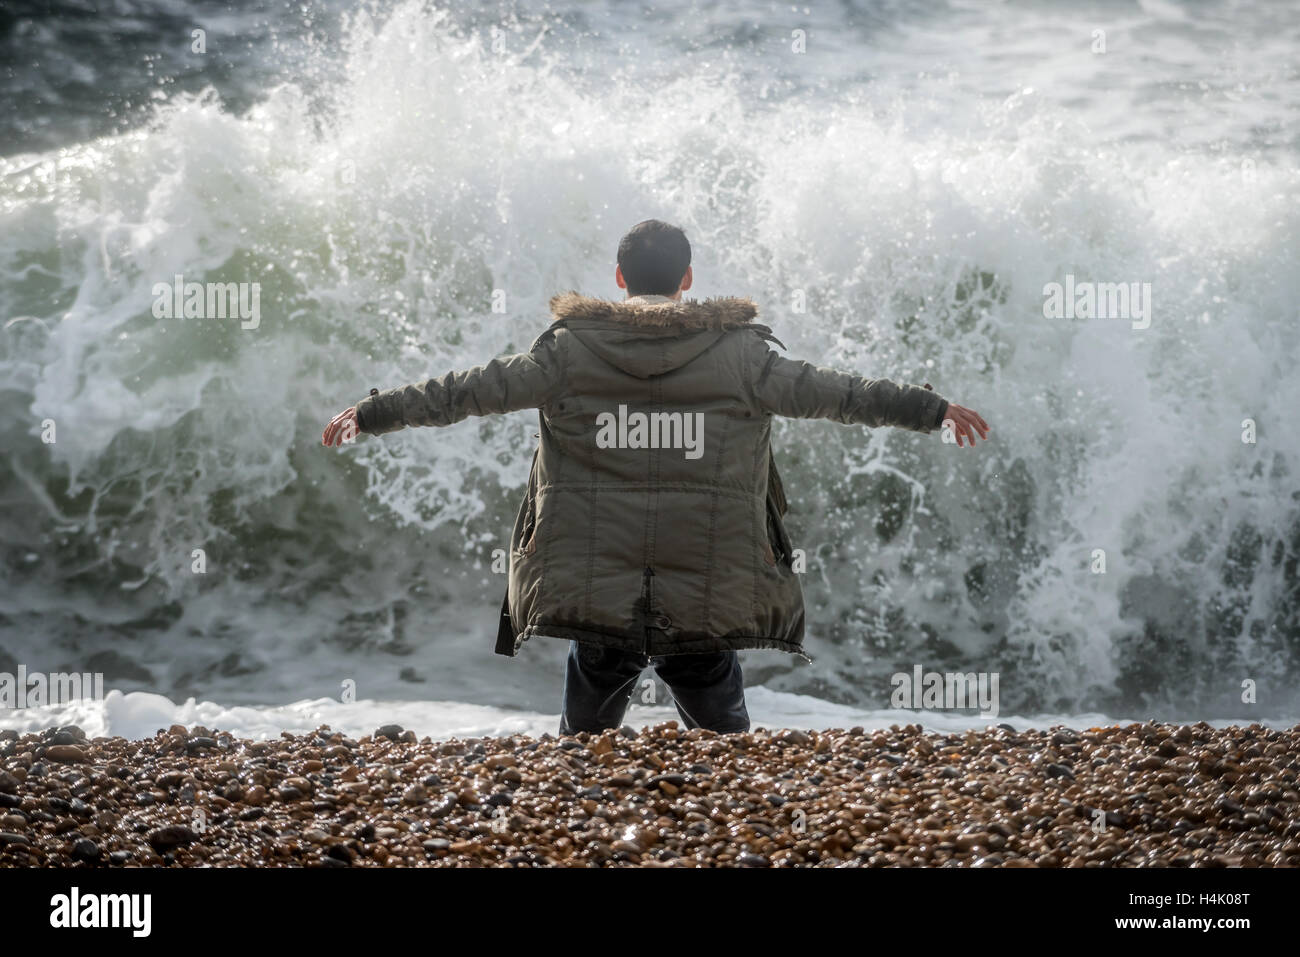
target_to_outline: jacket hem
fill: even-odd
[[[738,635],[692,640],[647,640],[635,636],[610,633],[576,627],[540,624],[528,627],[516,638],[513,649],[516,654],[523,641],[536,637],[544,637],[584,642],[655,657],[677,654],[709,653],[721,651],[758,650],[777,650],[796,655],[809,663],[813,661],[800,644],[771,636],[754,636]]]

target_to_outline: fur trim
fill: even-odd
[[[746,298],[728,297],[661,303],[633,303],[583,296],[575,292],[557,294],[549,301],[554,320],[610,320],[648,327],[677,327],[720,330],[746,326],[757,316],[758,309],[753,301]]]

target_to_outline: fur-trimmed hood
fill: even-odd
[[[757,305],[748,298],[724,297],[676,302],[663,296],[644,296],[615,301],[583,296],[573,291],[554,295],[549,304],[555,320],[613,320],[639,326],[719,330],[737,328],[751,323],[758,313]]]
[[[583,296],[574,291],[554,296],[550,303],[555,327],[564,328],[597,356],[636,378],[648,378],[674,371],[694,360],[727,335],[741,329],[750,330],[767,339],[772,339],[771,329],[753,322],[758,310],[754,302],[745,298],[727,297],[677,302],[662,296],[644,296],[615,301]]]

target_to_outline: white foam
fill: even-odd
[[[597,67],[585,75],[549,37],[528,56],[534,25],[498,56],[487,33],[411,0],[382,18],[358,17],[335,88],[315,89],[313,76],[271,87],[252,109],[235,115],[214,95],[166,98],[152,127],[36,157],[0,157],[0,320],[40,311],[0,337],[0,377],[16,440],[0,541],[34,561],[2,571],[0,655],[41,671],[78,670],[95,653],[118,652],[149,673],[135,687],[249,703],[331,692],[346,678],[386,701],[410,693],[409,668],[431,696],[535,706],[553,696],[558,670],[550,653],[507,672],[489,653],[503,581],[486,567],[507,538],[537,427],[532,414],[363,440],[340,453],[317,446],[323,422],[374,386],[395,386],[525,347],[546,324],[548,296],[567,287],[613,296],[611,256],[622,230],[651,214],[682,222],[696,246],[697,295],[750,294],[793,353],[816,363],[933,385],[991,421],[994,441],[971,453],[912,435],[803,422],[776,426],[796,546],[806,549],[810,667],[768,659],[770,687],[878,704],[890,673],[920,663],[1008,673],[1003,696],[1065,710],[1113,700],[1119,675],[1136,669],[1149,694],[1231,713],[1246,678],[1260,684],[1260,698],[1295,710],[1294,589],[1286,571],[1300,509],[1293,495],[1300,454],[1288,424],[1300,402],[1300,326],[1295,321],[1300,183],[1293,150],[1267,131],[1294,116],[1300,82],[1279,67],[1291,42],[1284,3],[1234,13],[1245,43],[1210,15],[1189,26],[1159,10],[1109,26],[1112,54],[1091,56],[1087,23],[1068,44],[1057,5],[951,10],[940,22],[904,13],[879,42],[817,10],[807,57],[759,45],[787,89],[686,45],[679,60],[626,57],[618,31],[584,38]],[[174,276],[264,283],[259,329],[151,318],[151,285]],[[1152,326],[1043,319],[1041,286],[1070,272],[1093,281],[1152,281],[1157,305]],[[993,277],[987,300],[971,306],[971,278]],[[893,538],[876,530],[890,508],[903,515]],[[35,438],[47,416],[59,426],[54,446]],[[1259,423],[1258,444],[1239,441],[1243,418]],[[1093,549],[1107,551],[1106,575],[1089,572]],[[917,73],[938,54],[953,74]],[[192,572],[193,549],[208,550],[206,574]]]
[[[450,701],[358,701],[346,704],[334,699],[303,700],[284,705],[230,706],[191,698],[179,704],[159,694],[110,692],[99,702],[89,700],[66,706],[46,706],[0,712],[0,728],[27,733],[64,725],[77,725],[89,736],[147,738],[175,724],[203,727],[254,740],[273,739],[285,731],[300,735],[324,725],[353,738],[372,733],[380,726],[394,724],[434,739],[557,734],[559,715],[505,709]],[[753,728],[814,730],[860,726],[867,730],[916,724],[928,731],[947,732],[981,729],[1004,723],[1020,729],[1062,726],[1081,729],[1133,723],[1133,719],[1118,719],[1099,714],[982,717],[957,713],[856,709],[808,696],[780,692],[761,687],[747,689],[747,702]],[[673,707],[630,707],[625,723],[637,729],[670,721],[682,722]],[[1292,727],[1295,719],[1258,722],[1268,727]],[[1218,728],[1250,722],[1220,720],[1209,723]]]

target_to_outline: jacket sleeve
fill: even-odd
[[[749,346],[749,375],[755,397],[762,408],[772,414],[795,418],[827,418],[846,424],[859,424],[873,427],[890,426],[927,433],[941,426],[948,404],[941,396],[927,387],[895,383],[887,379],[871,379],[814,366],[807,362],[784,357],[755,336]]]
[[[471,415],[480,416],[542,407],[558,392],[562,384],[562,365],[555,336],[549,332],[538,339],[529,352],[497,358],[467,371],[452,371],[440,377],[372,394],[356,404],[358,427],[362,433],[378,435],[413,426],[445,426],[458,422]]]

